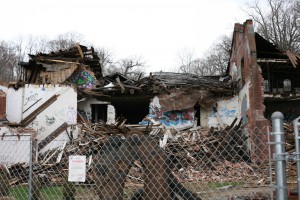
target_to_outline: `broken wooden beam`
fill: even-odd
[[[40,142],[38,144],[38,148],[39,150],[43,149],[43,148],[57,137],[64,131],[68,128],[68,123],[65,122],[54,131],[50,134],[44,139]]]

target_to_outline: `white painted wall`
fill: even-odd
[[[22,103],[23,89],[15,90],[12,88],[10,88],[3,86],[0,85],[0,89],[2,89],[6,94],[6,117],[10,123],[18,123],[21,121],[22,111]]]
[[[222,99],[217,101],[218,106],[217,109],[219,115],[224,125],[230,125],[235,118],[239,116],[239,107],[238,96],[236,96],[229,99]],[[214,127],[219,127],[220,125],[218,121],[217,117],[213,111],[214,110],[211,110],[208,117],[208,123],[209,127],[213,126]]]
[[[98,100],[94,98],[90,98],[82,101],[79,100],[78,105],[78,109],[80,110],[84,110],[87,114],[91,115],[92,113],[92,104],[107,104],[107,124],[114,124],[115,122],[116,115],[115,108],[114,106],[109,104],[109,102],[103,101],[98,101]]]
[[[6,109],[7,117],[8,121],[12,123],[20,123],[23,119],[29,115],[54,95],[59,94],[57,100],[53,103],[41,113],[40,113],[32,123],[27,126],[30,128],[32,128],[37,131],[37,138],[39,142],[45,138],[65,122],[66,122],[70,125],[75,125],[77,122],[77,94],[73,87],[68,86],[64,86],[54,85],[49,84],[44,86],[40,85],[25,85],[25,87],[16,90],[2,86],[0,87],[3,91],[7,93],[7,105]],[[60,136],[55,140],[65,140],[65,136]],[[66,133],[61,133],[63,135]]]
[[[98,101],[97,99],[93,98],[89,98],[83,101],[79,101],[78,104],[78,109],[83,110],[91,114],[92,113],[92,109],[91,105],[94,104],[108,104],[108,102],[102,101]]]
[[[235,96],[229,99],[221,99],[217,101],[218,106],[217,109],[222,121],[224,125],[231,125],[231,124],[236,117],[238,118],[238,122],[243,116],[245,117],[246,113],[250,106],[249,101],[249,92],[250,82],[248,81],[243,87],[241,91]],[[207,122],[209,127],[219,127],[220,125],[215,114],[212,109],[210,110],[207,118],[209,122]],[[245,122],[243,118],[243,121],[245,124],[246,120]]]
[[[116,118],[115,107],[111,105],[108,105],[107,108],[107,124],[114,124],[116,122],[115,119]]]
[[[250,85],[250,81],[247,81],[240,92],[239,91],[238,97],[239,95],[239,104],[241,113],[240,117],[244,118],[242,120],[243,124],[247,123],[248,121],[246,114],[250,107],[249,91]]]
[[[178,110],[163,112],[161,112],[161,108],[160,101],[158,96],[156,96],[151,100],[149,108],[149,113],[146,117],[157,123],[162,125],[167,129],[174,129],[180,130],[190,128],[194,126],[195,124],[194,117],[195,113],[194,108],[182,110]],[[140,124],[145,124],[143,125],[150,123],[147,121],[149,120],[140,122]]]
[[[209,111],[203,107],[200,107],[200,121],[201,127],[208,127],[208,121]]]

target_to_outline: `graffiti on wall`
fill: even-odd
[[[68,124],[76,124],[76,122],[77,112],[74,107],[70,106],[68,108],[67,118],[68,120]]]
[[[42,133],[46,131],[45,127],[41,126],[42,127],[38,128],[38,134]]]
[[[42,126],[39,127],[39,121],[36,120],[32,122],[26,127],[31,128],[32,128],[38,131],[37,132],[38,135],[46,131],[46,128]]]
[[[221,118],[224,118],[222,117],[226,118],[230,117],[231,118],[235,118],[237,114],[237,110],[234,109],[222,108],[219,111],[218,109],[218,113]],[[209,117],[213,117],[215,118],[217,117],[215,113],[214,112],[213,110],[211,113],[210,111]]]
[[[39,96],[38,93],[33,93],[33,91],[31,91],[29,96],[25,98],[25,102],[24,106],[26,106],[29,102],[33,101],[37,101]]]
[[[83,69],[81,70],[75,71],[70,78],[71,81],[79,87],[82,88],[90,89],[94,87],[95,87],[96,83],[96,79],[93,74],[92,74],[88,71]]]
[[[152,119],[161,123],[162,124],[167,127],[180,127],[191,126],[194,122],[194,110],[193,108],[182,110],[176,110],[164,112],[161,112],[160,106],[158,98],[154,98],[152,102],[150,104],[148,118]],[[148,124],[148,121],[143,121],[139,123],[142,124]]]
[[[49,117],[46,115],[45,114],[46,120],[46,124],[49,126],[53,125],[55,123],[56,119],[55,120],[54,116]]]
[[[55,109],[54,114],[56,117],[60,117],[64,116],[65,109],[64,108],[60,110],[56,110]]]
[[[193,123],[194,117],[194,110],[192,109],[187,109],[185,110],[179,110],[164,112],[161,117],[157,119],[159,121],[166,126],[182,126],[187,125]]]
[[[34,120],[36,121],[32,121],[27,127],[29,128],[33,128],[38,126],[39,125],[38,121]]]
[[[236,114],[236,110],[234,109],[223,108],[219,110],[220,113],[220,117],[237,117],[235,116]]]

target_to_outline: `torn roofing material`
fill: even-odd
[[[69,78],[78,67],[82,67],[87,70],[92,71],[97,79],[102,79],[102,72],[101,67],[98,56],[93,47],[89,48],[82,45],[76,44],[74,47],[66,50],[60,50],[56,52],[47,53],[39,53],[35,55],[30,55],[29,54],[30,58],[29,62],[22,62],[18,64],[21,65],[20,72],[21,77],[18,78],[24,82],[31,83],[49,83],[47,82],[56,83],[62,83]]]
[[[260,34],[256,33],[255,34],[255,39],[257,51],[257,62],[260,63],[268,63],[272,65],[271,67],[276,68],[276,70],[281,69],[285,69],[286,71],[293,70],[292,68],[299,68],[300,66],[300,55],[294,53],[288,50],[283,50],[277,47],[277,46],[263,38]]]
[[[121,74],[117,73],[111,76],[104,77],[105,83],[106,85],[103,87],[94,88],[88,93],[93,94],[114,96],[121,95],[156,94],[169,94],[173,92],[195,90],[205,90],[209,91],[213,93],[232,94],[233,88],[235,84],[229,80],[225,82],[219,80],[220,77],[203,77],[190,74],[186,74],[167,72],[159,72],[157,73],[150,73],[150,75],[138,81],[135,81]]]
[[[66,83],[71,84],[77,87],[80,96],[93,96],[99,98],[106,98],[124,96],[136,97],[138,95],[144,95],[151,96],[165,94],[177,93],[178,91],[185,92],[191,96],[190,94],[198,90],[205,90],[217,95],[231,95],[236,84],[230,80],[221,80],[219,76],[199,76],[190,74],[166,72],[155,72],[144,78],[138,80],[134,80],[118,72],[103,77],[99,60],[100,60],[93,48],[88,49],[87,47],[78,44],[74,47],[67,50],[60,50],[56,52],[52,52],[47,54],[43,53],[39,53],[35,55],[30,55],[31,59],[28,63],[21,63],[22,77],[25,83]]]

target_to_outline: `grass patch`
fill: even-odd
[[[28,186],[24,185],[26,186],[20,186],[12,187],[10,190],[10,195],[14,197],[15,199],[20,200],[24,199],[28,199],[29,193]]]
[[[57,186],[49,187],[45,186],[47,187],[43,187],[41,191],[41,195],[42,199],[63,199],[62,191],[62,187],[61,186]]]
[[[51,200],[55,199],[58,200],[63,199],[63,187],[61,186],[45,186],[41,188],[41,199],[46,200]],[[24,186],[20,186],[12,187],[10,190],[10,196],[14,197],[17,200],[27,200],[29,196],[29,194],[28,185],[22,185]],[[75,186],[76,190],[76,197],[79,197],[84,199],[84,197],[92,197],[95,189],[84,186]]]
[[[209,182],[207,185],[208,187],[213,188],[221,188],[226,186],[230,186],[230,185],[234,187],[239,186],[241,186],[245,184],[242,182]]]

